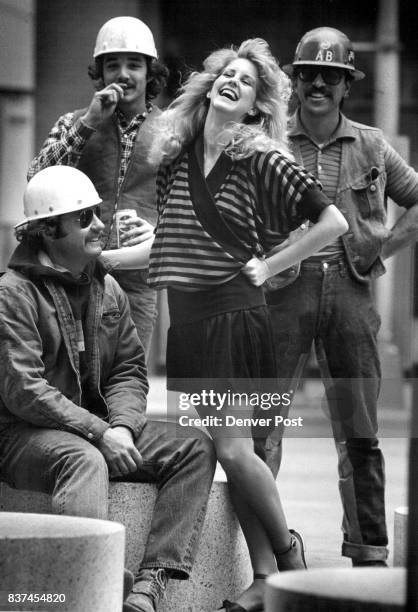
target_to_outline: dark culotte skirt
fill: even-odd
[[[181,393],[201,393],[203,389],[212,390],[216,393],[244,395],[258,398],[277,391],[277,372],[270,317],[262,288],[251,285],[241,274],[230,281],[206,291],[186,292],[169,289],[168,298],[171,325],[168,333],[167,354],[167,386],[169,390]],[[255,452],[269,464],[268,436],[275,427],[255,424],[250,427],[247,435],[253,438]],[[232,405],[232,412],[238,417],[248,417],[255,418],[268,416],[257,400],[250,405]],[[200,417],[218,417],[222,414],[212,405],[194,405]],[[215,428],[217,435],[242,436],[235,429]],[[231,414],[231,404],[227,410]]]
[[[204,291],[183,292],[171,288],[167,291],[171,326],[168,333],[167,352],[167,376],[170,388],[187,391],[176,386],[175,379],[254,379],[273,379],[277,373],[270,318],[262,288],[251,285],[244,275],[240,274],[232,280]]]

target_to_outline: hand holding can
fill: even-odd
[[[127,246],[129,245],[123,244],[126,241],[125,236],[126,231],[129,229],[129,221],[137,217],[137,212],[133,209],[124,209],[116,211],[115,216],[115,223],[117,238],[117,247]]]
[[[119,241],[119,247],[133,246],[141,243],[153,237],[154,231],[154,226],[146,220],[136,215],[136,212],[135,215],[127,215],[121,214],[121,219],[119,223],[119,229],[118,233]],[[120,213],[126,213],[126,211],[120,211]]]

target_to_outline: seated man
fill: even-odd
[[[183,579],[189,576],[196,551],[214,471],[215,460],[211,442],[203,433],[193,429],[189,437],[175,438],[175,425],[146,421],[145,410],[148,387],[143,349],[130,315],[127,297],[97,259],[101,253],[100,238],[104,227],[100,219],[100,199],[91,181],[79,170],[64,166],[54,166],[41,171],[28,183],[24,200],[26,219],[16,226],[18,245],[0,282],[0,456],[1,478],[14,487],[51,493],[54,513],[103,519],[107,517],[109,477],[123,480],[158,483],[158,494],[146,550],[132,590],[124,604],[124,612],[155,612],[169,577]]]

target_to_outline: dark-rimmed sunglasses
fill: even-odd
[[[318,74],[321,74],[323,81],[328,85],[338,85],[344,77],[344,70],[336,68],[312,66],[310,67],[298,68],[296,75],[304,82],[314,82]]]
[[[101,215],[101,210],[99,205],[97,205],[92,207],[84,209],[80,212],[77,218],[79,222],[81,230],[87,228],[91,224],[94,215],[100,219]]]

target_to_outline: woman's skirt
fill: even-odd
[[[188,423],[186,415],[195,410],[212,436],[249,437],[253,438],[255,452],[269,464],[270,443],[268,435],[275,429],[274,416],[278,411],[277,403],[273,406],[271,400],[278,396],[276,359],[269,313],[262,288],[251,285],[241,274],[230,281],[205,291],[193,292],[184,292],[172,289],[168,290],[170,321],[167,344],[167,386],[176,399],[169,400],[169,411],[174,413],[178,422]]]
[[[228,282],[205,291],[185,292],[169,288],[168,295],[170,322],[167,344],[167,376],[169,381],[193,379],[267,379],[276,377],[275,356],[269,313],[265,301],[263,289],[250,284],[242,274]]]

